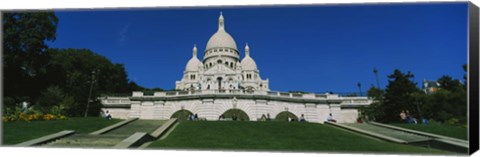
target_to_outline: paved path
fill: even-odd
[[[151,133],[154,131],[166,122],[165,120],[137,120],[127,124],[123,126],[109,132],[100,135],[80,134],[73,135],[47,144],[42,146],[49,147],[82,147],[103,148],[107,148],[115,146],[115,145],[128,137],[136,132],[140,132]]]
[[[364,123],[360,124],[357,123],[353,124],[343,124],[345,125],[372,132],[399,139],[404,140],[410,143],[413,142],[426,141],[431,140],[431,138],[424,136],[414,134],[401,131],[387,128],[373,125]]]
[[[166,120],[137,120],[133,122],[121,127],[106,133],[103,135],[123,135],[127,137],[135,133],[135,132],[139,132],[152,133],[156,129],[166,122]]]

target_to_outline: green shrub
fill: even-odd
[[[446,123],[450,125],[455,125],[459,124],[459,119],[455,118],[452,118],[446,121]]]
[[[3,100],[3,107],[6,108],[11,108],[15,106],[15,104],[16,104],[14,99],[10,97],[4,97]]]
[[[41,92],[41,94],[37,101],[36,100],[37,109],[39,109],[45,111],[49,111],[51,107],[58,105],[61,103],[65,96],[63,91],[60,87],[56,86],[49,86],[45,91]]]

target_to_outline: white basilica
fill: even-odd
[[[298,93],[274,91],[270,91],[268,79],[262,80],[255,62],[251,56],[248,44],[244,48],[245,57],[240,60],[240,52],[233,37],[226,32],[223,14],[219,16],[218,23],[218,30],[210,38],[206,46],[202,62],[197,58],[197,48],[194,44],[192,58],[188,61],[181,80],[176,82],[176,91],[160,91],[148,94],[140,91],[134,91],[131,96],[125,97],[108,96],[99,98],[103,106],[102,111],[108,110],[114,118],[122,118],[159,119],[165,120],[185,114],[198,114],[198,116],[207,120],[218,120],[220,116],[234,113],[243,114],[243,120],[257,121],[264,115],[270,115],[272,119],[285,120],[285,115],[296,119],[303,117],[310,122],[323,123],[330,114],[340,123],[354,123],[359,115],[358,107],[369,105],[373,102],[366,97],[346,97],[328,93]]]
[[[236,43],[232,36],[226,31],[224,19],[223,15],[220,15],[218,22],[218,30],[210,38],[205,49],[203,61],[200,61],[197,57],[197,48],[194,44],[192,57],[187,64],[181,80],[176,82],[176,90],[217,90],[221,91],[232,90],[238,90],[243,89],[247,91],[269,91],[268,79],[266,80],[262,80],[255,62],[250,55],[250,49],[247,43],[245,47],[245,57],[240,61],[240,52],[237,47]]]

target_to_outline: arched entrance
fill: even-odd
[[[170,118],[177,118],[178,121],[181,121],[188,120],[188,116],[194,114],[191,111],[183,109],[182,109],[178,111],[177,111],[173,114],[172,115]]]
[[[276,115],[275,120],[280,121],[288,121],[288,118],[294,119],[294,120],[298,121],[298,117],[294,114],[288,111],[283,111]]]
[[[225,118],[234,120],[233,117],[235,116],[238,118],[235,120],[240,121],[249,121],[249,118],[247,114],[243,111],[239,109],[230,109],[226,111],[222,114],[226,117]]]

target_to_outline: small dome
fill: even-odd
[[[246,54],[244,58],[243,58],[241,62],[242,70],[257,70],[257,66],[255,62],[250,56],[250,51],[249,53],[250,47],[249,49],[248,43],[245,48],[245,54]]]
[[[224,23],[224,19],[222,13],[219,18],[218,25],[218,29],[216,33],[211,37],[207,43],[206,50],[208,50],[212,48],[234,48],[232,49],[238,50],[235,41],[231,35],[225,31]]]
[[[186,71],[198,71],[200,66],[201,68],[203,65],[201,61],[197,58],[197,49],[195,44],[192,50],[192,57],[188,62],[186,66]]]
[[[186,71],[198,71],[200,66],[201,68],[203,65],[201,61],[196,57],[192,57],[188,62],[186,66]]]

